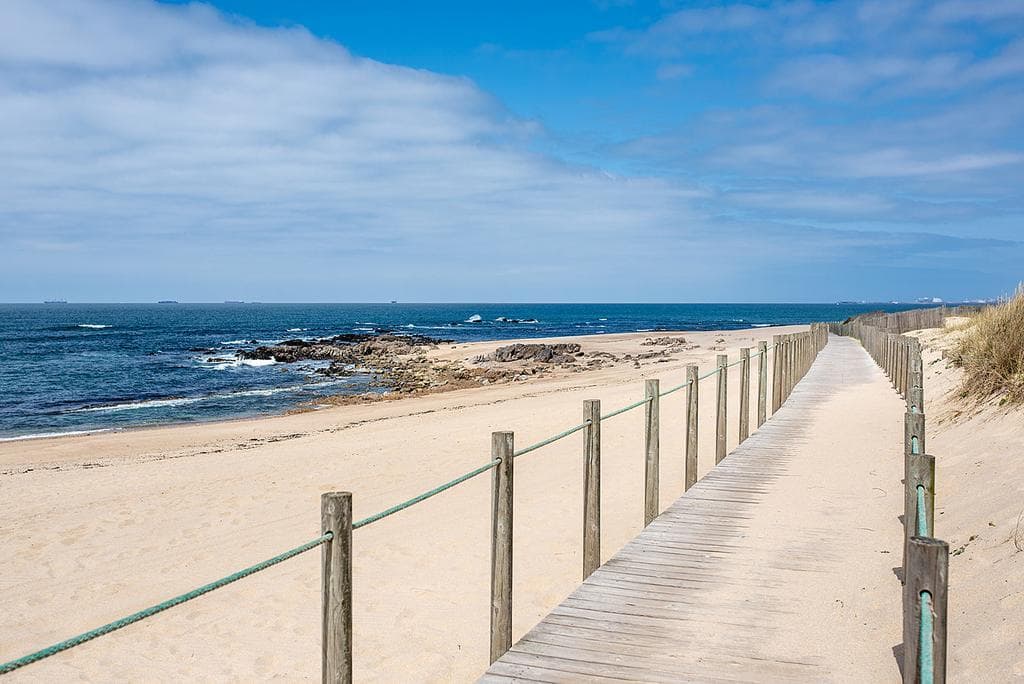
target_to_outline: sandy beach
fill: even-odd
[[[651,351],[650,333],[548,339],[580,343],[588,353],[607,351],[621,359],[600,369],[578,372],[563,368],[520,381],[273,417],[0,444],[0,530],[5,550],[0,565],[0,659],[12,658],[113,620],[314,538],[319,533],[319,495],[328,490],[352,490],[357,519],[376,512],[487,462],[490,431],[512,429],[521,447],[580,421],[584,399],[600,398],[606,411],[641,398],[644,378],[660,378],[664,389],[683,382],[686,363],[698,363],[705,372],[720,352],[738,359],[738,350],[797,327],[723,332],[659,333],[653,336],[685,336],[689,348],[639,361],[621,358]],[[357,681],[473,681],[487,666],[490,481],[484,476],[355,533],[354,590],[355,668]],[[1022,476],[1016,446],[1023,437],[1019,413],[994,405],[965,410],[956,390],[960,372],[940,357],[956,333],[920,332],[925,348],[929,451],[938,457],[937,534],[951,542],[950,673],[962,681],[994,681],[1024,675],[1019,624],[1023,553],[1017,552]],[[320,554],[314,551],[151,618],[16,672],[11,681],[141,681],[314,681],[320,678]],[[582,440],[575,435],[516,460],[514,639],[519,638],[578,585],[581,571]],[[642,411],[632,411],[603,424],[603,561],[642,529]],[[859,523],[886,532],[857,567],[828,581],[850,589],[844,628],[854,635],[864,619],[878,626],[895,647],[898,639],[898,585],[890,568],[899,547],[894,506]],[[662,399],[661,509],[667,508],[682,492],[684,392]],[[844,652],[846,671],[897,681],[896,661],[888,650],[862,646]],[[897,398],[879,407],[867,388],[838,402],[834,415],[868,416],[884,410],[896,416],[881,438],[897,444],[902,429]],[[700,472],[713,467],[714,380],[701,383]],[[852,488],[899,487],[897,457],[884,467],[846,468],[843,480]],[[430,353],[442,360],[470,362],[505,342],[450,345]],[[729,449],[736,445],[738,372],[730,373]],[[831,445],[857,443],[842,420],[835,422]],[[793,472],[808,482],[821,476],[819,458]],[[806,625],[837,624],[831,611],[806,616]],[[828,444],[801,447],[828,453]]]
[[[599,398],[607,411],[642,398],[644,378],[660,377],[664,388],[683,382],[688,362],[710,370],[719,352],[737,360],[739,349],[799,327],[722,332],[646,333],[565,338],[589,351],[635,356],[658,348],[641,344],[650,337],[683,335],[692,349],[641,361],[625,360],[589,372],[557,371],[523,381],[275,417],[0,444],[0,514],[5,550],[0,566],[0,609],[8,617],[0,627],[0,659],[14,657],[115,619],[317,537],[321,492],[352,490],[356,517],[369,515],[487,462],[491,430],[515,430],[517,445],[526,445],[579,422],[584,399]],[[469,681],[487,666],[490,483],[484,475],[419,506],[358,531],[355,538],[355,665],[360,681]],[[319,678],[319,553],[311,552],[196,600],[15,673],[11,680],[103,680],[113,673],[124,680],[315,680]],[[517,460],[514,637],[523,633],[580,583],[582,474],[580,437],[576,435]],[[643,527],[642,411],[632,411],[604,424],[603,553],[607,558]],[[682,492],[684,392],[663,398],[661,504],[665,508]],[[701,386],[701,473],[714,464],[714,380]],[[470,361],[503,343],[458,344],[431,354]],[[729,426],[730,448],[737,442],[738,418],[733,407]],[[734,408],[740,374],[731,372],[729,392]]]

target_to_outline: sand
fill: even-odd
[[[487,462],[491,430],[514,429],[518,446],[539,440],[581,420],[584,399],[600,398],[606,411],[642,398],[644,378],[659,377],[665,387],[683,382],[687,362],[711,369],[718,352],[738,359],[738,349],[798,327],[681,334],[700,347],[634,368],[632,361],[585,373],[564,372],[526,381],[279,417],[0,444],[0,533],[4,550],[0,563],[0,659],[5,660],[95,627],[268,557],[319,535],[319,494],[333,490],[352,490],[356,517],[368,515]],[[359,681],[470,681],[487,666],[490,484],[486,474],[424,504],[355,532],[355,665]],[[267,679],[316,680],[320,677],[319,554],[314,551],[152,618],[19,671],[10,680],[183,680],[249,681]],[[582,437],[574,436],[517,460],[514,638],[522,634],[579,584],[581,568]],[[632,411],[604,424],[603,552],[606,558],[642,528],[642,411]],[[662,503],[665,508],[682,492],[684,392],[662,399]],[[627,334],[568,339],[619,355],[652,351],[640,342],[654,334]],[[701,470],[713,465],[713,380],[701,396]],[[498,343],[475,343],[436,353],[466,359],[491,351]],[[738,418],[734,409],[730,418],[730,445],[735,445]],[[730,373],[731,397],[738,391],[738,372]]]
[[[518,382],[285,416],[0,444],[0,661],[15,657],[165,599],[318,536],[320,492],[351,490],[357,517],[369,515],[487,461],[490,431],[511,429],[520,447],[580,421],[583,399],[600,398],[606,410],[641,398],[644,378],[659,377],[665,387],[682,382],[687,362],[709,369],[721,347],[735,360],[740,348],[797,328],[682,334],[701,347],[634,368],[632,362],[585,373],[562,372]],[[490,493],[487,475],[355,533],[355,665],[358,681],[472,681],[487,665]],[[951,560],[951,680],[996,682],[1023,675],[1024,556],[1010,540],[1023,503],[1022,416],[994,406],[956,420],[955,369],[947,369],[926,337],[929,449],[938,458],[937,533],[959,551]],[[191,681],[318,680],[320,657],[319,554],[314,551],[179,607],[16,672],[10,681]],[[581,437],[574,436],[517,460],[514,638],[518,638],[579,584],[581,569]],[[607,558],[642,528],[642,413],[636,410],[604,424],[603,555]],[[682,491],[684,392],[662,399],[662,509]],[[856,592],[855,612],[841,619],[875,621],[889,638],[894,614],[892,579],[879,577],[878,591]],[[588,349],[636,354],[647,334],[570,338]],[[713,464],[713,382],[701,394],[701,471]],[[857,415],[890,410],[892,395],[879,400],[881,389],[847,395],[836,406]],[[493,349],[497,343],[474,343],[436,353],[467,360]],[[843,469],[852,486],[874,486],[878,469]],[[895,679],[894,661],[890,653],[867,668],[879,680]],[[843,651],[848,673],[859,672],[861,644]],[[793,499],[794,516],[813,509],[814,496]],[[806,616],[807,629],[829,622],[825,613]],[[854,582],[866,572],[859,567],[833,580]],[[836,446],[856,440],[837,423]],[[736,410],[730,412],[730,449],[736,444]],[[886,524],[872,508],[866,527]],[[730,398],[737,396],[738,372],[730,375]],[[805,478],[819,472],[820,463],[802,472]],[[897,436],[902,418],[890,417]]]

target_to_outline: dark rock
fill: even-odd
[[[580,345],[573,343],[551,344],[526,344],[519,343],[497,348],[489,359],[500,362],[507,362],[529,360],[545,363],[563,363],[566,361],[557,361],[553,359],[573,355],[580,351]]]

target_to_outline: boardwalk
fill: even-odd
[[[903,404],[856,340],[832,337],[812,369],[776,415],[579,587],[486,672],[483,682],[520,681],[899,681],[894,649],[900,642],[900,585],[894,570],[901,562],[902,458]],[[856,409],[867,397],[870,410]]]

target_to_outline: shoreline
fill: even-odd
[[[320,412],[345,406],[393,402],[431,394],[440,394],[468,388],[437,388],[432,391],[415,393],[403,392],[401,387],[394,387],[378,393],[362,392],[349,394],[339,393],[295,402],[289,406],[236,415],[219,416],[195,420],[173,420],[143,424],[130,424],[74,429],[63,432],[51,431],[22,435],[0,436],[0,445],[86,437],[103,434],[116,434],[216,424],[226,424],[275,418],[301,413]],[[751,333],[771,329],[792,329],[805,327],[801,325],[778,326],[759,324],[744,328],[734,328],[717,330],[643,330],[632,332],[595,333],[546,337],[501,338],[463,342],[433,338],[435,347],[450,347],[449,351],[464,348],[481,349],[518,344],[554,344],[576,342],[629,340],[638,337],[665,337],[689,335]],[[389,331],[366,337],[369,339],[386,335],[405,336],[403,332]],[[436,358],[448,358],[447,353],[432,355]],[[430,337],[409,333],[410,337]],[[315,403],[320,407],[308,406]]]

